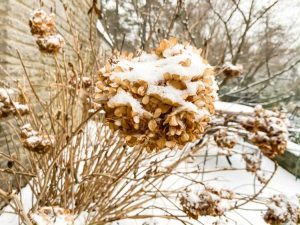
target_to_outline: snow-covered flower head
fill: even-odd
[[[143,52],[135,57],[131,54],[126,54],[116,59],[110,61],[100,72],[100,76],[96,91],[96,98],[102,105],[106,113],[106,121],[113,130],[119,131],[124,135],[127,142],[130,145],[142,144],[150,150],[158,150],[167,147],[171,148],[176,147],[182,148],[186,143],[194,141],[202,135],[214,111],[214,102],[216,98],[217,85],[215,81],[213,68],[200,56],[201,51],[188,44],[179,44],[174,37],[173,39],[161,41],[160,45],[151,53],[147,53]]]

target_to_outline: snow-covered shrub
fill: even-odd
[[[161,41],[160,46],[151,53],[142,53],[134,57],[132,54],[122,56],[114,60],[111,60],[100,72],[99,82],[97,84],[97,91],[96,98],[102,105],[106,113],[106,121],[113,130],[119,131],[124,135],[127,142],[131,146],[141,144],[149,150],[158,150],[168,147],[172,148],[176,147],[181,148],[188,142],[192,142],[198,139],[202,136],[211,116],[214,112],[214,102],[216,98],[217,87],[215,83],[213,68],[200,56],[201,51],[187,44],[179,44],[174,37],[173,39]]]

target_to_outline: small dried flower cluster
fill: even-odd
[[[40,50],[44,52],[51,53],[55,53],[59,51],[64,45],[65,43],[63,37],[59,34],[57,34],[57,31],[55,25],[54,16],[53,14],[49,15],[44,11],[40,9],[36,10],[35,10],[32,17],[29,21],[29,25],[31,29],[31,33],[38,36],[37,39],[36,43],[38,44]]]
[[[261,169],[261,163],[262,163],[260,158],[255,154],[244,154],[243,157],[244,160],[246,165],[246,171],[250,172],[255,174],[257,178],[260,183],[265,184],[267,181],[267,179],[264,172]]]
[[[171,148],[175,147],[182,148],[186,143],[197,140],[203,133],[214,111],[214,101],[216,97],[217,86],[215,82],[213,69],[200,55],[200,51],[187,44],[185,45],[177,43],[176,39],[162,41],[159,47],[149,54],[143,53],[135,57],[131,54],[125,54],[112,62],[107,64],[100,72],[99,80],[96,85],[96,93],[95,97],[102,106],[106,114],[106,121],[113,130],[119,131],[124,135],[126,140],[129,145],[144,144],[149,151],[158,150],[167,147]]]
[[[33,152],[39,153],[40,154],[45,153],[52,149],[53,148],[54,140],[53,136],[44,135],[40,135],[37,131],[32,128],[30,124],[26,124],[22,127],[21,128],[21,132],[20,134],[22,141],[23,146],[27,149]]]
[[[44,207],[40,208],[37,212],[30,214],[30,216],[33,221],[35,225],[55,225],[57,224],[72,225],[74,224],[75,216],[71,214],[69,210],[55,206],[53,207]]]
[[[214,188],[207,188],[203,190],[188,191],[181,196],[180,201],[184,211],[188,216],[194,219],[198,219],[199,216],[222,216],[230,207],[229,201],[234,198],[234,194],[232,191],[223,189],[217,190]]]
[[[226,62],[228,63],[226,63],[222,66],[222,70],[225,76],[230,77],[236,77],[241,75],[243,71],[243,66],[239,64],[238,65],[234,65],[230,63]]]
[[[243,158],[246,164],[246,169],[248,172],[252,172],[254,173],[259,170],[261,169],[261,159],[255,155],[249,154],[245,154],[244,153]]]
[[[284,115],[277,113],[268,111],[263,109],[258,105],[255,109],[255,118],[251,117],[243,118],[241,121],[242,126],[247,130],[251,132],[250,141],[261,149],[262,153],[268,157],[273,158],[276,156],[284,153],[286,149],[288,138],[288,130],[286,125],[284,121]]]
[[[236,133],[229,131],[225,128],[220,128],[213,136],[215,141],[218,147],[223,148],[227,148],[231,149],[235,146],[238,141],[238,136]]]
[[[295,225],[300,223],[300,211],[299,204],[297,201],[293,201],[289,199],[284,195],[280,194],[282,195],[276,195],[272,196],[267,206],[268,207],[267,211],[264,215],[264,219],[266,223],[273,225],[282,224],[288,224]]]
[[[14,94],[13,93],[13,90],[4,88],[0,88],[0,118],[6,117],[12,114],[14,115],[18,115],[17,114],[22,116],[27,114],[29,113],[29,109],[27,105],[21,104],[19,102],[15,102],[11,100],[10,95]]]

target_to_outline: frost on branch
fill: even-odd
[[[53,207],[43,207],[41,208],[35,213],[30,214],[31,219],[33,220],[35,225],[73,225],[75,216],[71,214],[69,210],[55,206]]]
[[[284,115],[279,113],[268,111],[263,109],[259,106],[257,106],[254,111],[255,115],[254,117],[240,117],[239,119],[242,126],[247,130],[252,133],[250,136],[250,141],[261,149],[262,153],[268,157],[273,158],[278,155],[283,154],[286,149],[288,138],[288,132],[287,127],[285,123],[285,119]]]
[[[181,197],[180,201],[184,211],[188,216],[194,219],[198,219],[199,216],[223,216],[226,211],[230,209],[233,202],[231,201],[234,197],[234,193],[232,191],[224,189],[217,190],[216,188],[208,187],[203,190],[199,189],[186,191]]]
[[[32,17],[29,21],[29,25],[31,29],[31,33],[34,35],[38,35],[38,37],[36,43],[38,44],[40,51],[50,53],[56,53],[64,46],[65,42],[63,38],[59,33],[58,35],[55,25],[54,16],[53,14],[49,15],[44,11],[40,9],[39,10],[35,10]]]
[[[286,224],[295,225],[300,223],[300,210],[298,200],[294,201],[290,199],[289,199],[284,195],[274,195],[270,200],[268,204],[267,205],[268,210],[267,211],[264,215],[264,220],[269,224],[273,225],[282,224]]]
[[[215,82],[213,69],[200,55],[200,51],[187,44],[179,44],[175,38],[170,40],[163,40],[158,48],[151,53],[143,53],[135,57],[131,54],[124,55],[108,64],[101,70],[95,96],[102,105],[106,113],[106,121],[113,130],[119,131],[124,135],[126,140],[129,145],[144,144],[148,150],[158,150],[167,147],[173,148],[174,147],[182,148],[186,143],[193,141],[201,137],[214,111],[214,102],[216,98],[217,86]]]
[[[22,127],[21,128],[21,132],[20,134],[22,141],[23,146],[30,151],[42,154],[47,152],[53,148],[54,141],[55,141],[53,136],[43,135],[40,134],[32,128],[30,124],[26,124]]]

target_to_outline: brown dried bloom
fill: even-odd
[[[65,44],[64,40],[62,36],[58,34],[55,35],[42,37],[39,37],[36,42],[38,44],[40,51],[48,53],[57,53]]]
[[[129,145],[144,144],[148,150],[158,150],[167,147],[171,148],[176,147],[181,148],[187,143],[195,140],[201,137],[214,111],[214,103],[216,96],[216,91],[217,87],[215,82],[213,69],[201,57],[198,50],[189,45],[178,44],[175,38],[170,40],[163,40],[158,48],[151,53],[143,53],[135,57],[131,54],[126,53],[114,60],[112,60],[99,72],[99,80],[96,85],[96,93],[95,98],[101,104],[106,114],[106,121],[112,130],[121,132]]]
[[[42,225],[46,224],[49,225],[56,224],[73,225],[75,221],[75,216],[71,214],[69,210],[68,209],[64,209],[57,206],[53,206],[55,207],[44,207],[40,208],[37,212],[33,213],[30,214],[30,218],[32,219],[35,225]]]
[[[180,199],[181,204],[185,213],[190,217],[197,220],[199,216],[222,216],[230,207],[229,201],[233,199],[234,193],[228,190],[223,189],[219,190],[212,188],[207,188],[203,190],[188,191],[183,194]]]
[[[252,172],[254,173],[258,170],[260,170],[261,166],[261,159],[255,155],[249,154],[245,154],[244,153],[243,158],[246,164],[246,169],[248,172]]]
[[[52,136],[45,135],[41,135],[36,131],[32,128],[30,124],[26,124],[22,127],[21,128],[21,132],[20,134],[22,141],[23,146],[30,151],[42,154],[47,152],[53,148],[54,141],[54,137]]]
[[[218,147],[225,148],[233,148],[236,144],[238,140],[238,136],[236,133],[229,131],[225,128],[220,128],[213,136],[215,141]]]
[[[44,10],[38,9],[39,10],[35,10],[32,17],[29,21],[29,25],[31,29],[31,32],[33,35],[46,36],[52,35],[56,33],[55,23],[53,14],[48,15]]]
[[[239,64],[235,65],[232,64],[227,62],[228,63],[225,63],[222,67],[223,72],[225,76],[230,77],[236,77],[241,75],[243,71],[243,66]]]
[[[283,114],[273,112],[262,109],[259,105],[255,109],[255,114],[254,118],[252,117],[242,118],[240,122],[244,128],[252,133],[250,137],[250,141],[254,144],[259,147],[264,155],[268,157],[273,158],[278,155],[280,155],[284,153],[286,149],[288,137],[288,132],[284,116]]]
[[[13,90],[5,88],[0,88],[0,118],[6,117],[13,114],[14,115],[21,115],[21,116],[25,115],[29,113],[29,109],[27,105],[22,104],[18,102],[15,102],[9,97],[14,93]]]
[[[268,208],[266,213],[264,214],[264,218],[265,222],[272,225],[283,224],[299,224],[299,214],[300,210],[299,206],[298,199],[296,201],[292,201],[292,200],[287,198],[286,196],[281,194],[281,195],[273,195],[267,205]]]
[[[35,11],[34,11],[33,15],[29,22],[29,25],[31,29],[31,33],[34,35],[38,35],[36,42],[38,44],[40,51],[48,53],[57,53],[65,44],[65,42],[63,38],[60,34],[57,34],[57,31],[55,25],[54,18],[53,14],[49,15],[44,11],[40,9]]]

